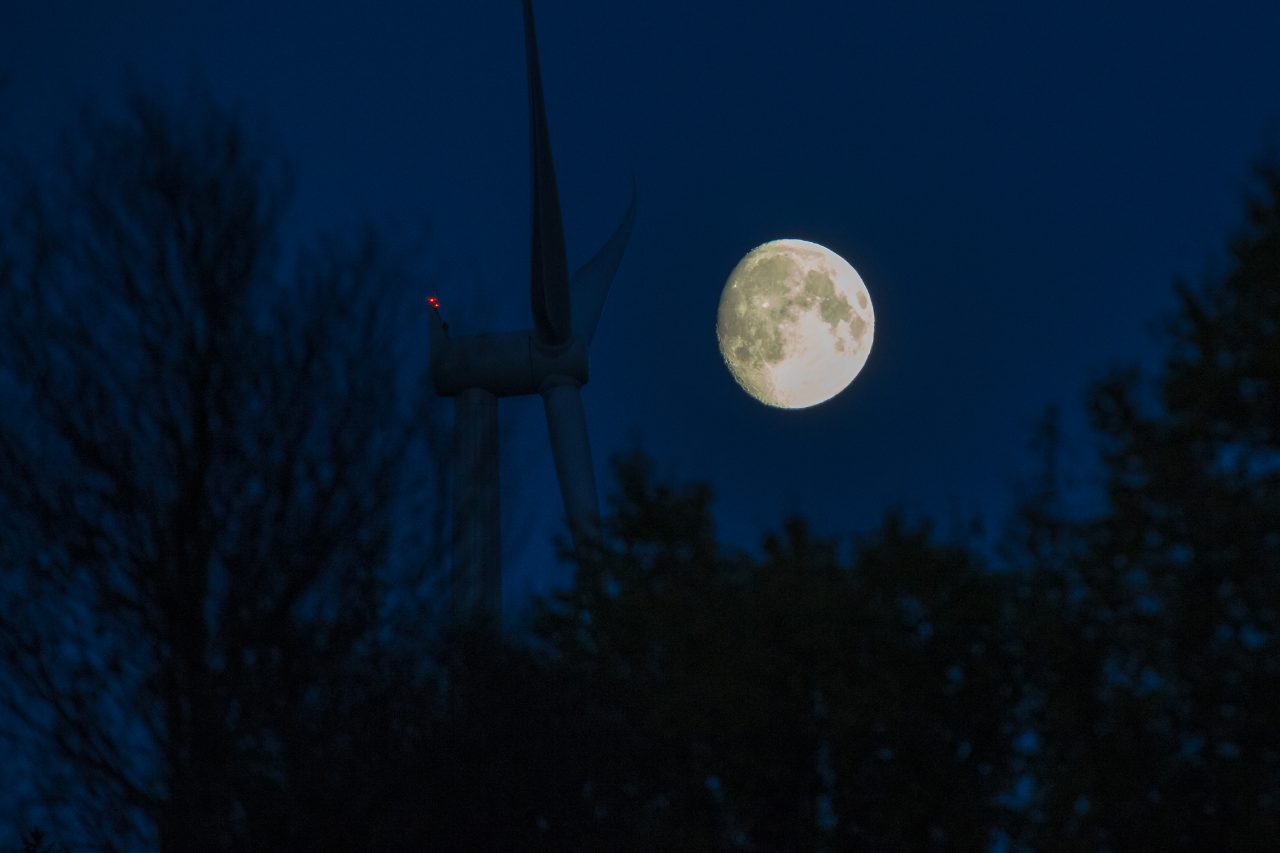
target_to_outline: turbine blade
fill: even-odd
[[[567,378],[543,388],[541,394],[544,402],[552,451],[566,515],[577,555],[582,560],[598,536],[600,523],[595,478],[580,388],[576,382]]]
[[[532,202],[531,303],[536,337],[542,343],[555,346],[566,342],[572,333],[569,282],[563,228],[543,97],[531,0],[523,0],[529,101],[532,175]]]
[[[631,199],[621,222],[613,234],[592,259],[573,274],[572,285],[573,331],[584,343],[589,344],[593,337],[612,281],[620,264],[628,244],[635,218],[637,197],[635,179],[633,174]]]

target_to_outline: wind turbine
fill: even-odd
[[[609,287],[627,245],[635,215],[635,187],[621,223],[597,254],[570,277],[543,97],[531,0],[523,0],[531,143],[532,205],[531,300],[533,326],[530,331],[451,336],[435,296],[429,298],[431,373],[436,393],[454,397],[453,604],[456,619],[501,625],[501,557],[499,515],[498,398],[537,394],[544,400],[551,450],[575,551],[581,560],[599,527],[598,498],[580,389],[589,380],[587,355]]]

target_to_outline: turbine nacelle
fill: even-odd
[[[554,376],[556,382],[572,381],[579,385],[586,384],[589,375],[586,345],[572,338],[560,346],[548,346],[540,343],[533,332],[495,333],[453,337],[443,325],[437,308],[433,308],[430,328],[431,374],[436,392],[443,396],[454,396],[469,388],[485,390],[498,397],[539,394]]]

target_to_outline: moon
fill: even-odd
[[[746,392],[764,404],[787,409],[805,408],[824,402],[844,390],[861,371],[870,353],[874,335],[874,314],[868,288],[853,267],[839,255],[818,244],[795,238],[770,241],[750,251],[734,268],[723,289],[718,309],[717,334],[720,350],[733,377]]]

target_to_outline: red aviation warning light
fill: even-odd
[[[428,329],[429,335],[434,341],[442,335],[447,337],[448,333],[448,324],[444,321],[440,306],[439,300],[435,295],[427,296],[426,302],[431,310],[428,316]]]

